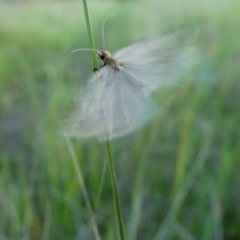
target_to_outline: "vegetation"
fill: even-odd
[[[239,43],[240,21],[240,5],[235,1],[202,0],[158,1],[151,0],[147,3],[127,2],[90,2],[89,7],[96,47],[102,49],[101,26],[105,17],[113,13],[115,17],[108,21],[106,27],[106,44],[109,51],[113,52],[133,42],[159,34],[173,28],[197,26],[200,30],[193,59],[194,65],[182,78],[178,87],[161,91],[155,96],[158,100],[161,111],[153,121],[133,134],[121,139],[112,141],[113,155],[115,164],[127,239],[238,239],[240,235],[240,193],[239,189],[240,147],[240,102],[239,98],[240,84],[240,47]],[[0,3],[0,197],[0,239],[70,239],[94,239],[88,213],[65,139],[57,134],[58,121],[64,113],[73,96],[79,92],[92,72],[91,53],[70,53],[73,49],[89,46],[85,21],[81,2],[58,2],[46,3],[42,2],[26,3]],[[108,172],[105,145],[99,143],[94,139],[72,140],[94,210],[102,239],[116,239],[117,230],[113,204],[110,177]]]

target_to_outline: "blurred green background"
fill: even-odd
[[[103,21],[110,13],[116,15],[107,22],[106,31],[107,49],[112,52],[141,39],[150,37],[174,28],[197,26],[200,30],[193,59],[193,67],[185,74],[179,87],[160,92],[157,96],[162,112],[150,123],[131,135],[112,142],[113,152],[127,238],[131,240],[164,239],[232,239],[240,239],[240,98],[240,43],[239,39],[240,27],[240,2],[232,0],[172,0],[152,1],[89,1],[89,7],[96,47],[102,49],[101,26]],[[88,215],[66,142],[57,132],[58,121],[64,113],[72,98],[85,84],[92,71],[91,53],[72,54],[71,50],[81,47],[89,47],[82,2],[34,2],[0,2],[0,218],[0,239],[36,239],[94,239]],[[112,200],[112,193],[106,161],[105,145],[99,143],[94,139],[81,139],[73,143],[95,213],[99,229],[102,239],[117,239],[117,231]]]

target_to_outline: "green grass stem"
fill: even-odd
[[[120,205],[120,201],[119,199],[117,187],[116,182],[116,177],[113,160],[110,142],[107,139],[106,144],[108,159],[109,169],[111,178],[112,188],[114,197],[114,201],[117,214],[118,223],[121,240],[125,240],[124,231],[122,216]],[[95,46],[92,32],[90,19],[86,0],[83,0],[83,2],[85,17],[88,31],[89,39],[90,44],[92,49],[95,49]],[[95,54],[93,51],[92,55],[94,68],[98,68],[97,59]]]
[[[90,45],[92,49],[95,49],[95,46],[92,32],[90,19],[89,14],[87,3],[87,1],[85,0],[83,0],[84,13],[85,15],[86,22],[88,34]],[[94,68],[97,69],[98,67],[97,59],[95,53],[96,52],[92,52],[92,57]]]
[[[123,240],[125,239],[123,222],[122,217],[121,211],[120,202],[118,194],[117,186],[116,181],[116,177],[114,165],[111,148],[110,141],[106,141],[106,145],[108,156],[109,169],[111,178],[112,188],[114,197],[115,205],[116,208],[118,221],[120,234],[121,238],[121,240]]]
[[[76,172],[78,180],[81,190],[83,197],[87,207],[88,214],[90,217],[90,221],[93,229],[94,235],[96,240],[100,240],[101,239],[100,236],[96,222],[94,214],[89,197],[87,192],[86,187],[83,176],[82,171],[78,163],[76,154],[72,145],[69,139],[67,138],[66,137],[68,147],[71,155],[71,158],[73,162],[74,168]]]

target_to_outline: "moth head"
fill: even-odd
[[[103,61],[105,61],[110,58],[111,58],[111,56],[110,52],[109,52],[105,50],[100,50],[102,51],[97,51],[96,53],[99,58]]]

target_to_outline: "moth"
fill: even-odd
[[[191,43],[194,37],[190,30],[181,30],[176,32],[162,37],[158,37],[148,40],[142,41],[126,47],[113,54],[105,50],[94,50],[97,56],[103,62],[100,67],[90,78],[84,91],[75,97],[74,99],[72,112],[60,122],[60,134],[69,137],[83,138],[95,136],[99,141],[103,141],[122,137],[131,133],[154,117],[158,111],[157,105],[151,96],[152,93],[167,86],[173,85],[179,77],[179,73],[186,69],[188,65],[188,58]]]

